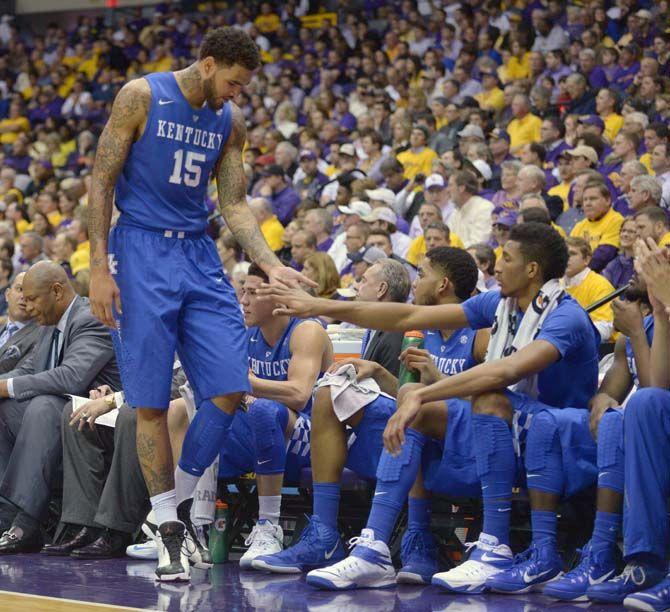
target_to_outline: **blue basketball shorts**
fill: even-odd
[[[154,231],[121,224],[111,231],[109,247],[110,270],[120,290],[122,311],[118,317],[118,329],[112,334],[127,403],[133,407],[166,409],[169,404],[173,364],[176,351],[192,387],[197,407],[204,400],[233,393],[249,391],[246,329],[235,293],[225,276],[213,241],[204,234],[184,236],[180,233]]]
[[[256,468],[256,459],[253,442],[253,432],[249,414],[243,410],[237,410],[233,419],[231,429],[219,456],[219,477],[226,479],[235,478],[245,474],[254,472]],[[288,485],[295,485],[299,483],[301,470],[310,466],[310,435],[311,423],[308,414],[299,414],[295,423],[292,434],[287,443],[287,451],[284,475],[284,482]]]

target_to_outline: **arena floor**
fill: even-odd
[[[302,576],[274,576],[253,572],[240,572],[237,562],[221,565],[208,572],[194,569],[191,585],[157,584],[153,579],[154,563],[123,559],[91,562],[74,561],[33,554],[0,558],[0,611],[74,612],[135,609],[190,612],[263,610],[320,611],[332,612],[366,610],[380,612],[404,610],[421,611],[525,612],[544,610],[556,611],[579,610],[621,612],[624,608],[615,606],[590,606],[586,604],[560,604],[536,595],[514,597],[508,596],[450,596],[432,587],[403,587],[398,589],[333,593],[316,590],[306,585]]]

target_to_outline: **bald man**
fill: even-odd
[[[0,410],[0,532],[0,554],[36,551],[43,545],[39,523],[45,519],[50,494],[59,476],[62,460],[60,425],[62,410],[70,408],[65,394],[88,396],[89,390],[106,384],[116,391],[122,387],[114,355],[110,333],[90,312],[87,300],[76,295],[62,267],[58,263],[44,261],[34,264],[24,276],[22,288],[26,311],[41,327],[34,351],[22,364],[0,377]]]

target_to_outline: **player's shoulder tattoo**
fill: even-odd
[[[247,134],[246,121],[243,113],[238,106],[231,102],[232,107],[231,118],[231,133],[228,142],[228,146],[231,148],[243,149],[246,139]]]
[[[129,124],[136,123],[146,117],[148,113],[151,101],[151,89],[145,78],[139,78],[128,82],[121,89],[115,98],[110,119],[111,127],[124,127]]]

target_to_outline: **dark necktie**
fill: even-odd
[[[4,330],[0,336],[0,347],[5,345],[19,328],[15,323],[9,322]]]
[[[59,329],[55,328],[52,336],[49,354],[48,365],[48,369],[54,368],[58,365],[59,359],[59,340],[61,333]]]

